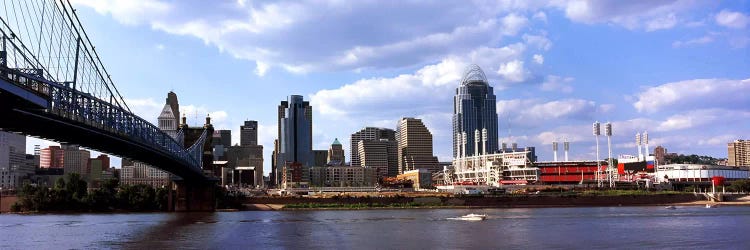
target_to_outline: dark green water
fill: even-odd
[[[64,249],[119,248],[158,249],[172,248],[189,249],[602,249],[606,248],[639,249],[750,249],[750,207],[722,207],[710,209],[702,207],[678,207],[675,211],[660,207],[604,207],[598,208],[479,209],[475,210],[436,209],[337,211],[246,212],[200,213],[112,214],[52,215],[0,215],[0,249]],[[446,220],[469,213],[483,213],[488,215],[488,220],[476,222]]]

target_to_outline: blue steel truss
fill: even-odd
[[[0,32],[2,33],[0,57],[0,78],[34,94],[43,101],[37,104],[42,105],[47,115],[78,122],[148,146],[156,152],[163,153],[173,157],[186,166],[201,172],[202,160],[202,148],[207,136],[206,129],[192,146],[186,149],[183,145],[184,134],[181,130],[176,138],[172,138],[154,125],[132,113],[112,81],[68,0],[1,0],[0,5]]]

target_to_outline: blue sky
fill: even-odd
[[[217,129],[232,129],[234,143],[238,143],[238,128],[246,118],[260,121],[259,141],[264,145],[266,175],[270,168],[270,157],[276,132],[276,106],[290,94],[301,94],[313,104],[313,141],[315,149],[326,149],[336,137],[344,143],[348,161],[350,134],[368,125],[394,128],[400,116],[421,117],[434,135],[434,151],[441,161],[451,161],[451,125],[452,97],[465,68],[473,62],[483,68],[497,94],[501,140],[536,147],[540,160],[552,160],[551,141],[557,137],[571,140],[571,159],[594,159],[592,121],[614,122],[613,154],[636,154],[634,133],[648,130],[652,146],[663,145],[671,152],[727,157],[726,143],[735,139],[748,139],[750,124],[750,4],[746,1],[553,1],[252,1],[72,0],[106,67],[133,111],[155,122],[168,91],[174,90],[191,125],[210,113]],[[40,142],[31,138],[28,148]]]

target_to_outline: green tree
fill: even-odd
[[[139,184],[140,185],[126,186],[121,188],[117,195],[119,202],[118,202],[121,208],[134,211],[140,211],[153,210],[157,208],[156,201],[156,195],[155,191],[152,187],[147,185]]]
[[[67,182],[65,186],[66,191],[77,201],[82,201],[87,194],[87,183],[83,180],[82,180],[80,175],[76,173],[71,173],[67,175]]]

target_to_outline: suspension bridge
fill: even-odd
[[[204,174],[202,154],[207,135],[206,131],[190,145],[185,145],[184,134],[181,130],[176,138],[171,137],[153,124],[133,113],[118,90],[84,28],[82,22],[68,0],[3,0],[0,4],[0,78],[0,129],[55,141],[76,144],[99,151],[140,161],[169,172],[190,184],[209,182],[212,178]]]

